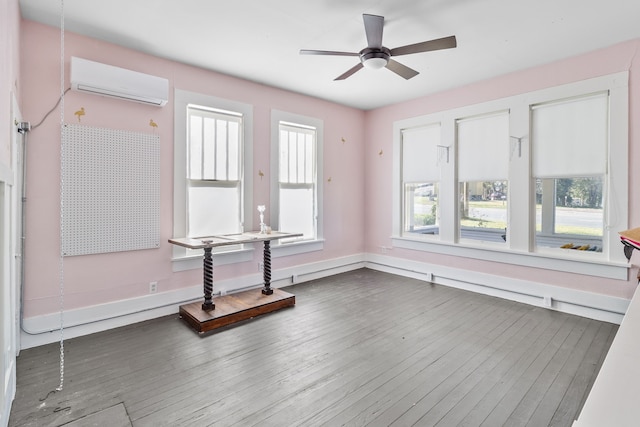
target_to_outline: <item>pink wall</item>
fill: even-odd
[[[77,122],[74,112],[84,106],[86,114],[81,120],[84,125],[150,133],[149,118],[157,122],[161,143],[161,243],[172,237],[173,187],[173,88],[191,90],[254,105],[254,204],[269,204],[269,176],[270,110],[276,109],[319,118],[324,121],[324,234],[326,240],[323,251],[274,259],[274,268],[293,266],[362,253],[364,249],[364,165],[362,154],[365,115],[362,111],[177,63],[67,32],[65,36],[65,62],[67,71],[71,55],[167,78],[170,83],[170,101],[163,109],[69,91],[64,99],[65,122]],[[60,107],[40,126],[29,133],[27,189],[25,318],[58,311],[59,275]],[[202,271],[172,273],[171,245],[163,242],[159,249],[64,258],[65,309],[70,309],[146,295],[149,281],[158,281],[159,292],[202,283]],[[34,126],[54,106],[60,93],[60,30],[29,21],[23,21],[21,71],[23,86],[23,117]],[[215,278],[221,280],[256,273],[255,262],[216,267]],[[258,175],[258,169],[266,173],[262,181]],[[70,85],[66,75],[65,88]]]
[[[365,164],[367,209],[366,224],[366,251],[372,253],[380,253],[380,246],[391,247],[392,223],[392,212],[389,208],[392,204],[392,162],[393,140],[392,127],[394,121],[502,98],[531,91],[622,71],[630,71],[630,120],[629,187],[630,225],[640,225],[640,199],[639,190],[640,171],[635,164],[640,155],[640,119],[640,57],[635,56],[640,47],[640,40],[634,40],[584,55],[503,76],[392,106],[371,111],[366,113],[365,152]],[[413,260],[487,273],[528,280],[534,277],[536,282],[626,298],[631,298],[636,287],[635,269],[628,281],[610,280],[594,277],[537,269],[394,248],[389,255],[404,259]]]
[[[392,126],[394,121],[481,102],[625,70],[630,70],[630,166],[639,154],[638,107],[640,100],[640,64],[635,56],[640,40],[632,41],[577,57],[481,82],[397,105],[365,112],[154,57],[68,32],[65,36],[65,65],[71,55],[169,78],[171,88],[196,91],[251,104],[254,108],[254,205],[268,203],[270,110],[277,109],[324,119],[324,251],[274,259],[274,268],[293,266],[368,252],[379,253],[380,246],[391,247]],[[42,125],[29,133],[25,317],[57,312],[59,287],[59,189],[60,111],[58,107]],[[161,249],[64,258],[65,309],[70,309],[146,295],[149,281],[158,281],[160,292],[201,284],[201,270],[172,273],[170,244],[163,243]],[[65,121],[75,122],[74,112],[83,106],[87,113],[82,120],[83,124],[126,130],[149,132],[149,118],[158,123],[161,142],[161,242],[172,236],[173,160],[173,94],[166,108],[158,108],[70,92],[65,96]],[[35,125],[55,105],[60,91],[60,37],[57,29],[23,20],[21,68],[23,118]],[[636,285],[635,270],[628,281],[620,281],[405,250],[394,248],[389,255],[403,259],[433,263],[528,280],[535,276],[537,282],[630,299]],[[254,262],[216,268],[216,278],[221,280],[255,274]],[[630,224],[640,224],[640,197],[635,196],[639,172],[630,167]],[[257,173],[260,169],[267,175],[261,180]]]

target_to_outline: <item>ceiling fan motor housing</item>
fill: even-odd
[[[385,47],[375,48],[367,47],[359,52],[360,58],[361,63],[368,68],[372,68],[376,69],[384,67],[388,62],[391,56],[390,50]]]

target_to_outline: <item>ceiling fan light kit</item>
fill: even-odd
[[[360,59],[363,65],[368,68],[373,69],[378,69],[386,67],[391,55],[389,49],[383,47],[379,49],[366,48],[360,52]]]
[[[351,52],[313,50],[304,49],[300,50],[300,54],[344,56],[359,56],[360,62],[333,80],[344,80],[359,70],[364,67],[374,69],[386,68],[408,80],[420,73],[392,59],[390,57],[403,55],[445,49],[454,48],[458,45],[455,36],[446,37],[390,49],[382,46],[382,37],[384,22],[384,17],[376,15],[363,14],[363,19],[368,46],[357,53]]]

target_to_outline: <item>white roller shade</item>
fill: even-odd
[[[507,180],[508,176],[509,152],[509,116],[508,112],[457,121],[458,161],[458,178],[460,182],[479,181]]]
[[[608,93],[601,93],[596,95],[534,106],[532,108],[533,170],[533,175],[540,178],[553,177],[574,177],[600,175],[606,172],[606,161],[608,141]]]
[[[402,130],[402,161],[403,181],[406,183],[419,183],[440,181],[440,169],[438,165],[438,145],[441,144],[441,134],[440,123],[428,126]]]

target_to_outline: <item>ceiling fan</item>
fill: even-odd
[[[341,75],[333,80],[343,80],[347,78],[364,67],[375,69],[379,69],[385,67],[408,80],[420,73],[392,59],[390,57],[457,47],[456,36],[451,36],[390,49],[382,45],[382,38],[384,22],[384,17],[382,16],[367,14],[363,14],[364,26],[368,45],[358,53],[350,52],[315,50],[304,49],[300,50],[300,54],[321,55],[350,56],[359,56],[360,62]]]

